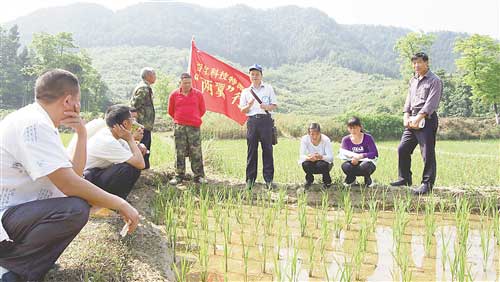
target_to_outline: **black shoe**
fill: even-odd
[[[304,188],[307,189],[311,187],[312,186],[312,182],[310,182],[306,181],[304,185]]]
[[[396,181],[390,183],[391,186],[411,186],[412,184],[412,183],[411,179],[400,179]]]
[[[364,183],[366,187],[371,187],[371,186],[373,182],[370,176],[366,176],[368,177],[364,177]]]
[[[19,275],[11,271],[8,272],[3,274],[0,280],[2,282],[21,282],[23,281]]]
[[[432,189],[432,185],[428,183],[422,183],[418,188],[414,189],[412,189],[412,193],[415,195],[423,195],[429,193]]]

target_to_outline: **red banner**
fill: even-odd
[[[242,90],[250,86],[251,82],[248,75],[238,70],[206,53],[197,49],[193,39],[191,48],[190,71],[192,78],[193,87],[199,89],[203,94],[207,110],[223,114],[237,122],[241,125],[245,124],[246,118],[245,114],[241,112],[238,106],[240,97]]]

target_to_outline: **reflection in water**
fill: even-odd
[[[300,227],[296,218],[292,216],[288,217],[289,223],[288,238],[282,240],[278,266],[281,270],[283,281],[290,281],[294,255],[296,259],[296,281],[327,281],[326,274],[330,281],[338,281],[347,261],[351,261],[357,248],[360,228],[359,224],[367,213],[354,214],[353,223],[350,230],[342,230],[340,238],[336,239],[332,231],[326,243],[325,262],[320,261],[319,254],[319,244],[317,243],[313,262],[314,266],[313,277],[308,277],[310,264],[307,248],[309,237],[300,237]],[[424,223],[417,220],[411,220],[402,239],[407,251],[413,281],[450,281],[452,277],[451,272],[455,258],[455,252],[457,236],[457,229],[454,225],[454,220],[442,218],[436,222],[437,227],[434,236],[429,255],[425,255],[424,242]],[[395,278],[399,278],[399,271],[394,256],[394,245],[393,230],[391,226],[394,222],[394,215],[388,212],[380,215],[377,221],[377,225],[374,232],[368,235],[367,250],[363,257],[359,278],[368,281],[391,281]],[[494,281],[498,272],[497,269],[500,265],[495,236],[491,234],[488,243],[489,255],[484,266],[480,229],[478,217],[471,215],[469,236],[467,241],[467,254],[466,261],[470,275],[475,281]],[[276,278],[273,273],[274,263],[272,259],[278,249],[277,245],[272,243],[268,244],[266,273],[262,273],[262,256],[263,252],[260,234],[256,232],[244,232],[245,242],[249,242],[250,261],[248,266],[250,281],[270,281]],[[230,281],[243,281],[243,271],[242,247],[235,238],[239,238],[239,234],[235,232],[229,250]],[[224,254],[220,239],[224,236],[219,233],[216,248],[216,255],[211,255],[209,271],[213,274],[224,275]],[[308,234],[315,240],[319,240],[321,236],[320,230],[309,223],[312,228]],[[268,235],[267,242],[276,242],[277,236],[275,230]],[[194,266],[192,273],[199,272],[199,267]],[[183,228],[178,234],[187,234]],[[196,249],[186,251],[196,254]],[[417,215],[409,213],[411,219]],[[255,226],[250,226],[251,230],[255,230]]]
[[[452,277],[451,276],[451,270],[450,261],[454,261],[454,253],[453,249],[455,245],[456,232],[456,228],[453,226],[442,226],[437,228],[435,234],[435,238],[437,241],[436,247],[437,251],[436,258],[436,281],[450,281]]]
[[[367,278],[367,281],[392,281],[392,277],[391,272],[394,269],[395,263],[393,255],[394,250],[393,245],[393,235],[392,228],[388,227],[378,226],[375,232],[377,247],[378,255],[378,259],[376,268],[372,275]]]
[[[495,279],[496,273],[493,262],[495,241],[492,235],[490,239],[488,246],[489,254],[488,258],[486,262],[486,273],[483,269],[484,264],[483,253],[481,245],[481,238],[479,230],[471,230],[470,234],[469,232],[468,243],[469,249],[467,257],[468,261],[471,262],[471,267],[470,271],[474,281],[494,281]]]
[[[412,234],[411,248],[412,256],[415,267],[420,268],[422,268],[425,254],[423,241],[424,237],[421,235]]]

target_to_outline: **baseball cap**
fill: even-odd
[[[262,66],[258,64],[255,64],[249,67],[249,71],[256,70],[260,71],[262,74]]]

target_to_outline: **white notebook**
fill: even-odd
[[[420,121],[418,125],[419,128],[423,128],[425,125],[425,118],[424,118],[421,120]],[[411,115],[410,120],[412,123],[416,120],[417,116],[412,116]]]

